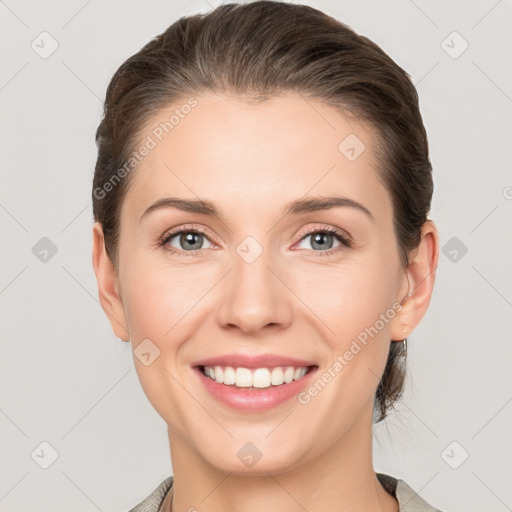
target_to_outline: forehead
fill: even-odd
[[[307,195],[331,195],[338,193],[370,206],[375,216],[391,214],[390,199],[376,172],[375,148],[376,136],[374,130],[358,121],[348,118],[324,103],[296,94],[289,94],[258,102],[248,102],[239,97],[211,95],[194,95],[195,102],[185,99],[159,111],[141,131],[136,149],[144,145],[151,148],[136,166],[125,200],[131,212],[140,214],[152,202],[166,196],[209,199],[227,210],[232,209],[241,214],[246,208],[248,214],[264,207],[268,210],[282,211],[283,204]],[[194,107],[180,108],[185,105],[196,103]]]

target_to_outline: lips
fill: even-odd
[[[247,412],[260,412],[274,408],[294,397],[307,386],[318,367],[315,363],[311,361],[283,356],[268,354],[256,356],[250,356],[238,354],[232,354],[195,361],[192,365],[206,391],[215,399],[232,408]]]
[[[237,368],[239,367],[251,369],[264,368],[287,367],[303,367],[316,366],[316,362],[306,360],[271,354],[264,354],[256,356],[251,356],[240,354],[229,354],[205,359],[192,363],[193,367],[208,366],[229,366]]]

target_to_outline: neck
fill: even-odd
[[[174,475],[173,512],[208,510],[210,512],[259,512],[263,509],[267,512],[354,512],[365,511],[398,512],[397,500],[384,490],[377,478],[372,464],[372,423],[365,418],[352,426],[334,445],[330,445],[316,457],[295,465],[290,469],[266,471],[251,475],[220,471],[202,458],[179,436],[169,431],[169,437]]]

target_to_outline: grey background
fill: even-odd
[[[2,242],[0,273],[0,511],[126,511],[147,496],[171,471],[166,425],[146,399],[135,372],[130,345],[117,341],[99,304],[91,259],[92,211],[90,197],[95,156],[94,133],[100,119],[103,97],[108,81],[121,62],[181,15],[207,11],[221,2],[201,0],[189,2],[151,1],[0,1],[2,63],[0,67],[1,170],[0,215]],[[512,8],[511,1],[327,1],[305,2],[325,11],[376,42],[411,75],[417,86],[431,149],[435,186],[431,218],[437,222],[442,246],[434,294],[427,316],[409,339],[409,366],[405,398],[393,416],[375,427],[375,469],[404,479],[429,502],[447,512],[512,511],[512,439],[511,313],[512,303],[511,241],[512,199],[511,147],[512,73],[510,64]],[[44,59],[37,53],[51,50],[52,38],[59,44],[55,52]],[[455,58],[466,40],[469,49]]]

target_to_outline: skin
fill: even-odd
[[[245,511],[398,511],[397,501],[379,484],[372,464],[372,414],[375,391],[385,366],[390,340],[401,340],[411,333],[428,309],[438,260],[438,233],[432,220],[424,224],[420,246],[412,253],[409,268],[401,267],[395,234],[391,198],[375,171],[375,134],[369,127],[349,119],[324,104],[291,93],[256,104],[238,98],[212,94],[195,96],[199,104],[138,164],[122,206],[118,269],[105,253],[101,224],[93,226],[93,261],[101,303],[117,337],[132,343],[133,350],[146,338],[159,348],[161,354],[147,367],[134,357],[137,373],[147,398],[167,423],[175,482],[172,510]],[[231,353],[256,354],[270,353],[317,361],[319,375],[349,348],[353,339],[395,303],[402,303],[402,308],[320,393],[304,406],[294,398],[267,412],[243,413],[225,406],[206,393],[190,365],[196,360]],[[282,216],[287,203],[307,196],[346,196],[366,206],[374,220],[355,208],[346,207]],[[213,201],[223,216],[222,220],[173,208],[160,209],[140,219],[144,211],[157,200],[168,196]],[[196,242],[197,254],[181,256],[158,244],[166,232],[181,227],[202,229],[207,233]],[[347,247],[327,235],[326,241],[336,252],[325,256],[305,229],[333,227],[351,235],[353,247]],[[337,148],[348,134],[356,134],[367,147],[355,161],[349,161]],[[254,238],[264,251],[253,263],[247,263],[235,250],[248,235]],[[241,463],[236,453],[249,441],[262,453],[261,459],[250,468]],[[168,118],[175,106],[155,115],[151,127]],[[189,250],[176,236],[169,244],[182,254]],[[144,130],[141,141],[151,132]]]

